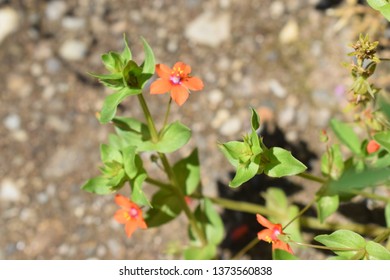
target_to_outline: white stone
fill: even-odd
[[[19,201],[21,198],[21,193],[18,187],[14,181],[10,179],[6,178],[8,179],[4,179],[1,181],[0,190],[0,200],[7,201]]]
[[[216,114],[216,115],[212,121],[211,124],[213,128],[217,128],[221,126],[223,122],[224,122],[228,119],[230,115],[229,111],[225,109],[220,109]]]
[[[20,117],[18,114],[12,113],[5,118],[3,124],[4,122],[5,127],[10,130],[13,131],[20,129],[21,121]]]
[[[284,98],[287,96],[287,92],[285,88],[279,83],[279,81],[273,79],[269,81],[268,85],[270,90],[273,94],[279,98]]]
[[[45,13],[47,18],[52,21],[55,21],[60,19],[65,13],[67,9],[67,6],[65,1],[52,1],[47,4]]]
[[[14,9],[8,7],[0,9],[0,45],[4,39],[9,35],[13,33],[18,30],[19,24],[19,15]]]
[[[85,26],[85,20],[84,18],[72,17],[66,17],[62,19],[62,27],[69,30],[79,30],[84,28]]]
[[[241,131],[242,124],[241,120],[237,117],[230,117],[228,120],[223,123],[219,131],[220,131],[221,134],[225,136],[232,136],[236,134]],[[237,136],[239,136],[238,134]]]
[[[68,40],[64,42],[60,48],[60,54],[64,59],[74,61],[80,60],[84,58],[86,54],[87,50],[87,48],[86,44],[78,40]]]
[[[299,34],[299,27],[297,22],[293,19],[292,19],[288,21],[282,29],[279,35],[279,41],[283,44],[289,44],[294,42],[298,40]]]
[[[270,9],[270,13],[271,17],[275,19],[279,19],[283,14],[285,10],[284,4],[280,1],[272,1],[272,2],[269,9]]]
[[[211,12],[207,11],[200,15],[196,19],[189,23],[185,31],[185,35],[187,38],[195,43],[203,44],[212,47],[216,47],[225,41],[229,39],[231,34],[230,25],[230,15],[226,13],[219,14],[217,15]]]
[[[218,89],[213,89],[208,95],[208,99],[211,105],[214,106],[218,105],[223,99],[223,95],[222,91]]]
[[[295,118],[295,110],[291,105],[280,112],[278,116],[278,120],[279,124],[281,127],[285,127],[293,122]]]

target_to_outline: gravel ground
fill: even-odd
[[[139,37],[143,36],[153,48],[158,62],[172,65],[180,59],[192,66],[193,74],[202,78],[206,89],[192,94],[188,102],[182,107],[172,106],[172,119],[179,119],[193,129],[193,138],[179,154],[187,155],[195,146],[199,147],[203,184],[210,195],[218,195],[217,182],[227,183],[232,169],[217,148],[216,143],[237,139],[249,129],[250,106],[256,108],[263,118],[281,129],[289,143],[304,141],[307,149],[317,154],[321,153],[323,148],[317,144],[319,130],[326,127],[330,118],[344,106],[343,92],[349,80],[347,71],[340,66],[349,50],[346,45],[356,37],[349,26],[340,26],[340,20],[314,8],[318,1],[310,0],[259,1],[209,0],[164,1],[122,0],[84,0],[76,1],[0,0],[0,82],[1,86],[0,105],[0,259],[180,259],[180,249],[186,244],[185,217],[160,228],[136,232],[130,240],[125,237],[123,228],[111,219],[117,207],[113,201],[113,196],[96,196],[81,191],[80,187],[87,179],[98,174],[99,159],[99,144],[105,142],[112,127],[100,125],[94,116],[108,92],[86,72],[104,72],[100,59],[101,54],[110,50],[122,50],[122,35],[126,32],[135,60],[140,61],[144,58]],[[167,96],[150,96],[145,93],[152,112],[158,123],[162,122]],[[141,118],[137,102],[128,99],[119,112]]]

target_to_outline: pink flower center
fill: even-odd
[[[134,218],[138,217],[138,210],[135,208],[133,207],[132,206],[128,212],[130,217]]]
[[[184,76],[183,74],[184,72],[180,67],[178,68],[173,68],[173,70],[170,77],[170,81],[174,84],[176,85],[181,84],[181,81]]]
[[[170,80],[172,83],[176,85],[181,83],[181,77],[177,75],[175,76],[176,75],[171,75]]]

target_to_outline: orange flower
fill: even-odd
[[[367,148],[366,147],[368,154],[371,154],[379,150],[380,149],[380,145],[374,140],[370,140],[368,143]]]
[[[182,62],[177,62],[172,69],[167,66],[163,64],[156,64],[156,71],[159,79],[155,81],[151,84],[150,90],[151,94],[162,94],[168,92],[170,92],[172,99],[180,106],[185,103],[189,96],[190,90],[195,91],[202,90],[204,86],[202,80],[196,77],[193,77],[189,75],[191,71],[191,67]]]
[[[114,216],[114,218],[117,222],[121,224],[125,224],[125,230],[128,237],[130,237],[133,233],[138,227],[144,229],[148,228],[142,216],[142,210],[134,203],[127,198],[119,194],[115,195],[115,201],[122,209],[117,210]]]
[[[294,254],[290,246],[286,243],[278,238],[280,234],[284,235],[281,224],[274,224],[269,221],[264,217],[257,213],[256,218],[257,216],[257,221],[263,226],[267,228],[259,232],[258,233],[258,239],[261,240],[271,243],[272,243],[272,250],[279,249],[289,252],[290,254]]]

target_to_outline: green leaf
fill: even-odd
[[[216,255],[217,251],[217,247],[216,246],[212,244],[208,244],[207,246],[201,247],[195,247],[195,246],[185,249],[184,254],[184,258],[187,260],[208,260],[213,259]]]
[[[121,163],[123,162],[123,157],[120,151],[117,149],[111,146],[105,144],[101,144],[100,148],[101,158],[102,162],[104,163],[114,161]]]
[[[337,144],[334,144],[329,148],[328,152],[325,152],[322,157],[321,164],[321,170],[324,175],[327,175],[334,179],[336,179],[340,177],[344,169],[344,162],[340,147],[341,146]]]
[[[130,146],[136,146],[138,152],[145,151],[155,151],[155,144],[151,142],[151,136],[147,125],[133,118],[121,117],[116,117],[112,120],[116,128],[116,132],[121,137],[116,137],[110,136],[111,141],[115,142],[115,146],[116,145],[122,148]]]
[[[198,150],[194,149],[191,154],[187,157],[175,163],[173,170],[176,175],[177,180],[180,186],[182,186],[185,195],[190,195],[196,190],[199,185],[200,181],[200,170],[198,154]]]
[[[243,163],[247,162],[250,158],[252,154],[250,148],[247,144],[247,143],[236,141],[230,141],[230,142],[219,144],[219,147],[222,152],[231,164],[236,167],[241,163],[239,162]]]
[[[128,177],[132,179],[137,175],[139,170],[138,169],[135,162],[136,156],[136,151],[137,147],[135,146],[131,146],[127,147],[122,150],[123,156],[124,165],[124,169]]]
[[[366,243],[365,239],[357,233],[347,230],[338,230],[329,235],[320,235],[315,237],[314,239],[328,247],[338,248],[343,249],[352,249],[350,250],[334,250],[334,253],[342,257],[349,259],[355,256],[358,251],[364,250]]]
[[[149,227],[157,227],[169,222],[175,218],[180,214],[182,210],[182,206],[180,201],[175,193],[174,193],[169,190],[161,189],[153,195],[151,202],[152,207],[146,214],[145,221]]]
[[[274,147],[265,152],[265,155],[268,160],[264,167],[264,173],[271,177],[279,177],[295,175],[301,173],[308,168],[302,163],[294,157],[292,156],[291,152],[278,147]]]
[[[269,188],[268,188],[266,192],[262,195],[266,201],[266,208],[270,210],[271,211],[275,211],[276,213],[280,213],[285,211],[288,207],[288,201],[286,196],[283,190],[278,188],[271,187]]]
[[[200,204],[196,209],[194,214],[198,224],[200,228],[204,230],[207,240],[209,244],[217,245],[223,240],[224,234],[224,226],[221,218],[219,214],[215,209],[212,203],[209,199],[203,199]],[[192,231],[191,227],[190,229],[191,233]],[[192,236],[196,236],[194,233]]]
[[[127,97],[131,95],[139,94],[141,90],[132,90],[126,87],[125,87],[121,89],[121,90],[106,97],[101,111],[100,122],[103,124],[107,123],[112,120],[115,115],[117,108],[118,105]]]
[[[323,196],[319,198],[317,202],[317,206],[318,216],[321,223],[322,223],[332,214],[337,211],[337,210],[339,206],[339,197],[338,195],[335,195],[331,196]]]
[[[142,70],[134,61],[130,60],[123,69],[122,74],[123,78],[123,82],[126,86],[130,88],[130,89],[139,90],[139,93],[141,93],[140,88],[141,90],[141,86],[139,83],[139,78],[142,73]]]
[[[284,250],[277,249],[273,251],[273,260],[299,260],[299,258],[294,255],[291,254]]]
[[[119,90],[125,86],[123,82],[123,80],[122,73],[103,74],[87,73],[90,75],[98,79],[104,85],[115,90]]]
[[[122,61],[121,57],[118,53],[114,52],[108,52],[110,53],[103,54],[101,58],[102,58],[103,63],[107,70],[111,72],[112,73],[116,73],[121,72],[122,68]]]
[[[81,189],[88,192],[97,194],[102,195],[113,193],[113,191],[110,185],[108,185],[108,181],[107,179],[100,176],[89,179],[81,188]]]
[[[366,250],[369,256],[369,259],[372,260],[390,260],[390,253],[386,248],[379,244],[373,241],[368,241],[366,246]]]
[[[229,184],[230,187],[234,188],[238,187],[252,178],[256,175],[259,169],[260,165],[260,155],[253,160],[255,161],[249,161],[245,163],[238,165],[235,176]]]
[[[346,194],[369,187],[374,187],[387,181],[390,179],[390,173],[388,168],[380,168],[376,169],[367,169],[362,171],[348,170],[342,174],[342,176],[337,180],[330,180],[326,187],[325,194],[326,195]]]
[[[332,129],[340,141],[348,147],[353,153],[357,154],[361,154],[360,144],[360,140],[356,134],[350,126],[337,120],[338,119],[332,119],[330,123]]]
[[[179,149],[183,146],[190,140],[191,136],[191,130],[183,124],[178,121],[169,124],[164,130],[161,134],[160,139],[155,146],[156,151],[163,153],[170,153],[175,151]]]
[[[378,10],[382,7],[388,4],[388,1],[384,0],[367,0],[367,3],[373,8],[377,10]]]
[[[375,141],[379,143],[381,146],[389,152],[390,152],[390,131],[385,131],[375,134],[374,137]]]
[[[126,36],[124,33],[123,37],[124,45],[125,45],[123,50],[121,54],[122,60],[123,60],[125,64],[132,59],[132,54],[127,42]]]
[[[385,5],[379,8],[379,10],[384,17],[389,21],[390,21],[390,4],[386,4],[388,5]]]
[[[145,59],[143,65],[143,69],[142,73],[147,74],[148,74],[151,76],[154,74],[155,70],[155,59],[154,54],[151,48],[147,42],[142,36],[141,39],[143,43],[143,44],[145,55]]]
[[[252,131],[257,131],[255,130],[259,129],[260,125],[260,119],[258,115],[256,110],[252,108],[251,107],[252,114],[251,121]]]
[[[135,164],[138,171],[138,173],[135,178],[131,178],[129,179],[132,191],[131,197],[134,202],[139,205],[144,205],[151,206],[151,205],[144,192],[142,188],[142,186],[144,182],[147,177],[147,174],[145,170],[142,165],[142,160],[139,155],[135,155]]]
[[[386,225],[389,229],[390,227],[390,203],[387,203],[384,210],[385,215]]]

